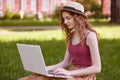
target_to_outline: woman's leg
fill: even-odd
[[[32,75],[21,78],[17,79],[20,80],[49,80],[49,77],[42,75],[36,74],[32,74]]]

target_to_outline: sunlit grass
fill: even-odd
[[[21,31],[23,32],[16,31],[18,32],[14,31],[1,31],[0,34],[1,34],[0,41],[7,42],[5,41],[10,41],[25,40],[34,40],[45,41],[49,41],[54,39],[57,40],[62,40],[63,39],[63,35],[61,30],[47,30],[45,31]]]
[[[97,32],[100,34],[100,38],[103,39],[120,39],[120,26],[116,26],[112,27],[96,27]]]
[[[58,40],[62,40],[64,36],[65,35],[63,35],[61,30],[52,30],[38,31],[14,31],[4,30],[0,30],[1,37],[0,38],[1,41],[5,41],[12,40],[10,41],[14,40],[27,39],[25,40],[33,39],[42,41],[47,40],[48,41],[53,39]],[[120,34],[119,36],[120,32],[120,27],[118,26],[114,26],[116,27],[95,27],[96,30],[100,36],[98,37],[101,39],[120,39]]]
[[[49,65],[57,63],[63,60],[66,47],[65,40],[61,30],[52,30],[34,31],[14,31],[4,30],[0,30],[0,71],[1,75],[0,76],[0,80],[16,80],[20,77],[22,77],[31,74],[31,73],[26,72],[23,68],[22,62],[21,62],[19,54],[17,49],[16,44],[17,43],[33,44],[40,45],[42,49],[46,64],[47,65]],[[119,64],[120,58],[119,59],[120,54],[120,50],[119,52],[120,46],[120,27],[118,26],[112,27],[108,27],[104,26],[106,27],[95,27],[96,31],[100,34],[99,41],[99,48],[101,57],[102,67],[102,71],[101,73],[97,75],[97,80],[119,80],[120,78],[119,76],[120,72],[120,68],[119,70],[120,62]]]

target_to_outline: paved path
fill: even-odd
[[[0,27],[0,29],[7,30],[49,30],[56,29],[60,29],[60,26],[11,26],[13,27],[9,26],[8,27],[6,26],[4,27]]]

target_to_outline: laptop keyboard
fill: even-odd
[[[67,78],[72,78],[74,77],[63,74],[55,74],[51,72],[53,71],[48,71],[48,74],[54,76],[52,77],[56,77]]]
[[[48,74],[52,75],[61,76],[67,76],[64,74],[55,74],[50,71],[48,71]]]

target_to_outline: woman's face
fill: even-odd
[[[75,26],[75,21],[72,15],[71,16],[68,12],[64,11],[63,13],[62,11],[62,16],[64,20],[64,24],[66,25],[68,29],[73,29]]]

